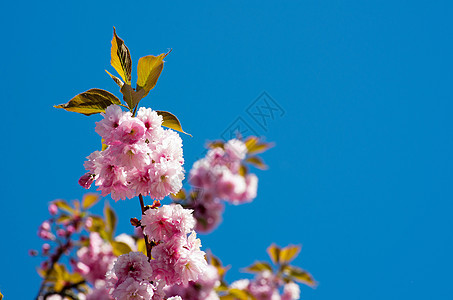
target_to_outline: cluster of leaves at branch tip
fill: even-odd
[[[258,137],[254,136],[248,136],[244,141],[247,148],[247,158],[245,159],[245,163],[248,163],[261,170],[265,170],[269,168],[264,162],[262,158],[257,155],[262,153],[273,147],[275,145],[272,143],[267,143],[263,141]],[[207,147],[211,149],[219,147],[224,149],[224,141],[220,140],[216,140],[208,143]],[[244,176],[248,173],[248,169],[246,164],[241,164],[240,174]]]
[[[137,67],[137,76],[136,89],[132,88],[131,82],[132,76],[132,64],[130,52],[122,39],[117,36],[115,28],[113,28],[113,36],[111,50],[111,65],[117,72],[121,78],[119,78],[106,71],[111,78],[117,83],[123,96],[124,104],[113,94],[105,90],[94,88],[79,94],[72,98],[69,102],[54,106],[69,111],[80,113],[88,116],[94,114],[105,112],[106,108],[111,105],[119,105],[128,109],[134,115],[140,102],[155,86],[164,66],[164,59],[171,51],[156,56],[150,55],[140,58]],[[183,131],[181,124],[177,117],[168,111],[155,111],[162,116],[163,120],[162,126],[164,126],[189,135],[191,135]]]
[[[258,274],[267,271],[274,274],[279,279],[286,283],[293,282],[295,281],[309,286],[315,289],[317,283],[310,273],[300,268],[290,265],[290,262],[294,260],[301,250],[301,246],[290,245],[282,248],[274,244],[273,244],[266,249],[274,265],[274,268],[267,262],[263,261],[259,261],[244,269],[243,271]],[[211,253],[207,253],[207,257],[208,263],[216,268],[220,279],[220,285],[216,288],[221,300],[256,300],[248,291],[230,287],[224,279],[225,275],[229,268],[222,265],[221,261]]]

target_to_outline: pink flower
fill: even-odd
[[[184,175],[182,166],[178,163],[174,161],[164,161],[162,158],[159,163],[154,163],[154,173],[152,177],[154,179],[151,183],[150,191],[149,195],[150,195],[152,199],[162,199],[171,193],[177,193],[182,187],[182,180],[184,179]]]
[[[161,127],[162,121],[163,121],[162,116],[158,115],[156,112],[149,108],[146,108],[142,107],[138,110],[137,114],[137,118],[142,121],[146,129],[145,133],[145,137],[151,141],[154,139],[154,133],[157,129]]]
[[[299,285],[293,282],[290,282],[284,285],[283,293],[281,297],[282,300],[295,300],[300,299],[300,289]]]
[[[121,142],[127,144],[133,144],[137,142],[144,136],[145,132],[145,126],[142,121],[136,118],[131,118],[125,120],[119,124],[115,131],[116,138]]]
[[[152,281],[153,271],[147,257],[143,253],[139,252],[129,252],[131,253],[120,255],[115,262],[113,268],[113,272],[119,280],[115,286],[120,285],[124,281],[130,278],[140,281],[142,280],[147,281]]]
[[[153,297],[154,293],[152,284],[148,282],[141,281],[137,281],[130,277],[126,279],[126,280],[116,287],[112,293],[113,298],[119,300],[149,300]]]
[[[96,280],[94,287],[86,296],[86,300],[112,300],[114,299],[110,296],[108,288],[105,281],[103,280]]]
[[[104,143],[108,145],[112,145],[113,144],[118,143],[117,136],[117,129],[123,121],[128,120],[132,117],[130,112],[123,112],[120,106],[116,105],[111,105],[106,109],[105,113],[101,113],[104,117],[104,119],[98,122],[96,122],[96,126],[95,131],[104,139]]]
[[[207,267],[207,263],[205,257],[205,252],[200,250],[201,245],[201,241],[196,238],[196,233],[193,231],[188,238],[186,246],[182,247],[180,256],[176,264],[175,268],[179,274],[181,283],[186,284],[190,281],[196,281],[199,277],[205,271]]]
[[[52,203],[51,203],[48,208],[50,214],[52,215],[56,215],[58,212],[58,208],[56,204]]]
[[[248,291],[258,300],[271,300],[276,298],[276,295],[278,298],[278,287],[276,283],[274,275],[268,271],[264,271],[257,276],[250,284],[248,287]]]
[[[144,227],[144,233],[151,239],[155,241],[170,239],[174,235],[180,235],[189,233],[195,227],[195,220],[190,209],[184,209],[180,204],[173,204],[171,205],[164,205],[157,209],[148,209],[143,216],[141,222]]]
[[[244,142],[241,141],[237,139],[230,139],[224,146],[225,151],[229,158],[233,160],[244,160],[247,153],[247,148]]]
[[[90,243],[88,247],[84,247],[80,248],[77,252],[77,256],[78,260],[75,265],[76,271],[83,275],[88,282],[94,283],[98,279],[105,279],[106,274],[109,269],[115,258],[113,254],[111,246],[107,243],[100,237],[98,233],[94,232],[90,234]]]

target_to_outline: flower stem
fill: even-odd
[[[147,235],[143,232],[144,237],[146,248],[147,253],[148,261],[151,261],[151,252],[152,246],[148,239]],[[144,203],[143,197],[140,193],[139,196],[139,197],[141,209],[142,215],[144,215],[146,210]],[[143,231],[144,227],[145,226],[141,226]]]

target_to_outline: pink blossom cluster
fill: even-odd
[[[169,205],[165,205],[157,209],[148,209],[142,217],[141,224],[144,228],[144,234],[157,245],[153,247],[151,253],[153,258],[150,262],[153,272],[154,279],[159,279],[164,281],[166,285],[182,284],[186,284],[190,281],[196,281],[200,275],[205,272],[207,265],[205,258],[205,252],[200,250],[201,246],[201,241],[196,237],[196,233],[193,229],[195,225],[195,220],[192,214],[192,210],[184,209],[180,204],[173,204]]]
[[[107,272],[111,267],[116,257],[113,253],[112,246],[104,241],[97,232],[91,232],[89,239],[89,245],[81,248],[77,252],[77,259],[74,263],[75,270],[83,276],[89,282],[93,284],[98,280],[104,280]]]
[[[218,294],[213,290],[220,285],[219,276],[216,268],[212,265],[208,265],[206,271],[199,277],[197,281],[190,282],[187,284],[181,284],[169,286],[165,287],[165,292],[167,297],[174,296],[179,296],[185,300],[218,300],[219,298]]]
[[[151,254],[153,259],[149,260],[142,252],[132,252],[118,257],[107,277],[109,282],[110,294],[113,299],[151,299],[156,300],[164,299],[165,295],[164,289],[165,285],[184,284],[198,280],[206,271],[207,265],[204,252],[200,250],[201,244],[200,240],[196,238],[196,234],[193,230],[195,223],[191,210],[185,209],[180,204],[173,204],[154,209],[147,209],[142,217],[141,224],[144,233],[153,246]]]
[[[195,162],[190,172],[189,178],[191,185],[198,188],[197,197],[187,206],[195,210],[194,214],[197,220],[196,230],[202,232],[206,232],[211,230],[221,222],[224,205],[221,199],[233,204],[240,204],[252,201],[256,197],[257,191],[258,177],[254,174],[247,174],[245,175],[240,173],[242,163],[246,157],[247,149],[245,143],[237,139],[230,140],[221,147],[210,149],[205,157]]]
[[[131,198],[138,195],[149,196],[154,199],[161,199],[172,193],[176,193],[181,189],[184,176],[183,163],[182,140],[176,132],[162,128],[162,117],[150,109],[140,108],[134,118],[130,112],[123,112],[121,107],[116,105],[110,105],[103,114],[104,119],[96,123],[96,131],[103,139],[104,144],[109,145],[106,150],[93,152],[83,166],[89,171],[79,179],[79,184],[88,189],[94,181],[103,196],[110,194],[113,200]]]
[[[119,256],[112,269],[108,274],[108,286],[110,289],[110,294],[113,299],[120,300],[138,299],[143,300],[160,300],[164,298],[164,291],[163,293],[164,284],[161,280],[154,280],[153,271],[146,255],[140,252],[130,252],[130,253]]]
[[[265,271],[258,274],[254,280],[243,279],[233,282],[229,288],[242,290],[247,292],[253,296],[257,300],[295,300],[300,299],[300,290],[299,285],[293,282],[285,283],[269,271]],[[279,289],[283,284],[283,292],[284,293],[280,294]]]

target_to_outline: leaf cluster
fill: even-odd
[[[111,65],[122,78],[116,77],[106,70],[108,74],[118,85],[123,96],[122,98],[123,102],[110,92],[101,89],[93,88],[77,95],[66,103],[54,106],[69,111],[80,113],[86,115],[91,115],[105,112],[106,108],[111,105],[118,105],[126,107],[134,116],[138,108],[140,102],[156,85],[164,66],[164,59],[171,51],[156,56],[150,55],[140,58],[137,67],[137,80],[135,89],[132,86],[132,63],[130,51],[121,38],[119,38],[114,27],[111,50]],[[168,111],[155,111],[163,117],[163,126],[185,133],[182,128],[181,124],[177,117]]]

